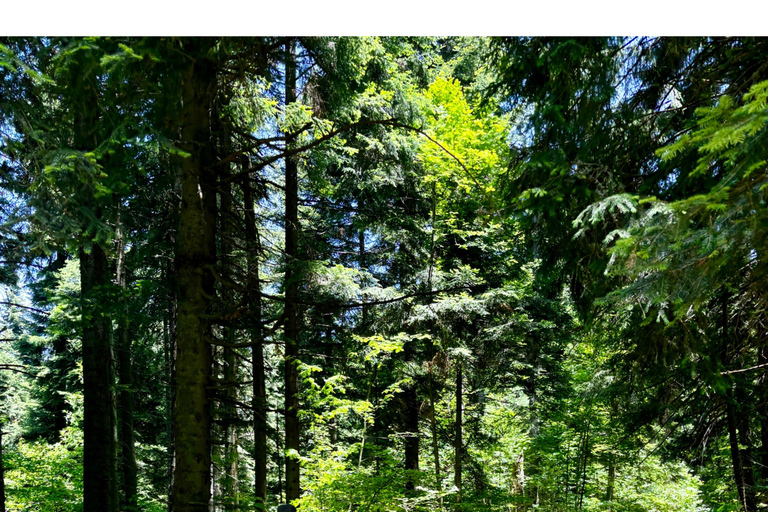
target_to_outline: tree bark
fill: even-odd
[[[454,449],[455,453],[454,460],[454,484],[457,489],[456,504],[460,505],[462,498],[462,455],[463,439],[462,426],[463,392],[463,370],[461,361],[457,361],[456,390],[456,418],[455,445]],[[457,510],[461,507],[457,506]]]
[[[123,295],[121,299],[121,310],[119,314],[117,334],[118,376],[120,387],[119,397],[120,409],[120,467],[122,471],[123,494],[124,498],[122,506],[123,510],[137,510],[138,504],[138,486],[137,477],[138,471],[135,456],[134,421],[134,396],[132,372],[131,346],[132,342],[129,329],[128,311],[125,294],[127,290],[127,276],[124,228],[119,217],[117,228],[117,258],[116,275],[118,287]]]
[[[745,512],[751,512],[748,507],[746,495],[743,468],[738,440],[736,415],[733,392],[732,388],[729,388],[726,395],[727,404],[726,405],[726,418],[729,437],[729,444],[731,453],[733,472],[740,503]]]
[[[300,471],[299,462],[296,457],[300,448],[300,438],[298,412],[299,408],[299,389],[298,354],[299,336],[297,267],[299,222],[298,217],[298,170],[296,158],[288,157],[285,161],[285,255],[286,259],[285,282],[285,351],[284,368],[285,390],[285,450],[291,453],[286,456],[286,501],[290,503],[300,497]],[[285,107],[296,102],[296,79],[295,42],[292,38],[286,45],[285,54]],[[290,146],[294,141],[289,137],[286,141],[286,147]]]
[[[749,414],[742,409],[739,414],[740,420],[738,425],[739,437],[739,445],[746,447],[743,449],[739,448],[741,456],[743,474],[744,490],[744,497],[747,511],[753,511],[757,509],[757,503],[754,473],[754,466],[752,454],[751,440],[749,422]],[[744,404],[746,400],[742,400],[746,397],[741,397],[740,404]]]
[[[433,454],[435,471],[435,479],[436,489],[440,495],[439,501],[441,510],[444,509],[442,493],[442,486],[440,468],[439,454],[435,412],[435,405],[433,387],[433,375],[431,365],[434,363],[430,363],[429,384],[429,388],[430,412]]]
[[[406,470],[415,471],[419,471],[419,402],[415,386],[413,385],[405,389],[403,399],[405,403],[405,419],[404,424],[405,430],[404,453],[404,465]],[[406,485],[406,490],[415,490],[415,485],[414,479],[415,475],[409,473]],[[405,359],[408,360],[408,355]]]
[[[763,371],[759,380],[758,395],[759,399],[758,414],[760,421],[761,453],[760,466],[760,475],[764,486],[768,481],[768,383],[768,371]],[[768,364],[768,341],[764,338],[759,349],[758,364],[763,365]]]
[[[579,510],[583,510],[583,501],[586,490],[588,462],[591,454],[590,443],[590,421],[587,421],[587,429],[585,433],[583,444],[583,455],[581,471],[582,477],[582,482],[579,497]]]
[[[177,332],[175,373],[176,383],[174,418],[175,465],[170,499],[172,512],[207,512],[211,493],[211,403],[208,389],[211,367],[210,325],[206,317],[208,306],[214,295],[212,269],[215,262],[215,212],[209,211],[216,204],[212,161],[211,112],[215,95],[216,71],[212,63],[203,56],[210,42],[204,39],[191,39],[184,42],[184,52],[197,58],[186,61],[182,74],[181,147],[188,155],[181,163],[182,187],[176,267],[178,290]]]
[[[610,511],[613,509],[613,505],[615,484],[616,467],[615,460],[615,455],[611,453],[608,469],[608,480],[606,493],[606,497],[605,501],[609,504],[608,510]]]
[[[3,452],[3,440],[2,438],[3,434],[2,430],[3,426],[2,420],[0,418],[0,512],[6,512],[6,501],[5,490],[4,475]]]
[[[252,386],[253,396],[252,400],[253,414],[254,444],[254,492],[257,508],[262,510],[266,509],[267,491],[267,433],[268,427],[267,412],[266,383],[263,338],[261,322],[262,318],[262,308],[259,259],[261,252],[259,237],[256,227],[254,212],[255,200],[249,174],[242,184],[243,189],[245,209],[245,229],[248,259],[248,277],[253,280],[253,291],[249,303],[255,321],[251,335],[253,346],[251,346],[253,382]],[[243,165],[250,168],[250,160],[246,158]]]
[[[222,419],[224,423],[224,479],[222,487],[222,493],[224,497],[224,509],[228,511],[235,511],[239,509],[238,495],[239,489],[239,465],[238,450],[239,440],[238,431],[235,421],[239,417],[235,404],[238,398],[237,373],[237,355],[234,347],[223,347],[224,368],[223,377],[227,386],[224,392],[227,399],[223,408],[224,415]],[[232,268],[230,262],[234,248],[233,246],[231,228],[234,218],[231,181],[224,175],[219,186],[221,217],[220,224],[222,261],[226,267],[224,271],[231,272]],[[234,297],[232,292],[228,287],[224,287],[221,294],[225,304],[229,305],[234,303]],[[235,329],[229,326],[224,326],[224,339],[229,343],[234,343]],[[226,130],[222,130],[223,134],[222,147],[225,155],[230,153],[229,135]]]
[[[115,407],[113,394],[114,374],[114,361],[111,343],[111,322],[104,309],[104,305],[108,303],[106,292],[110,284],[109,266],[106,254],[99,241],[92,240],[90,220],[83,220],[81,244],[79,250],[79,262],[81,281],[81,309],[83,364],[84,436],[83,477],[83,512],[114,512],[119,509],[116,472]],[[70,90],[80,94],[73,98],[71,107],[74,113],[74,149],[85,152],[98,147],[99,101],[96,73],[99,67],[90,51],[80,51],[72,61]],[[94,198],[86,206],[98,223],[104,219],[104,211],[98,199]]]
[[[117,512],[119,506],[116,470],[115,415],[113,390],[114,374],[114,362],[110,338],[110,320],[102,309],[107,300],[103,292],[109,285],[108,262],[105,252],[98,243],[94,243],[89,254],[82,246],[79,251],[81,279],[83,370],[84,419],[84,449],[83,462],[84,512]]]

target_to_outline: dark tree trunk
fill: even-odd
[[[119,314],[117,336],[118,374],[120,389],[119,397],[120,409],[120,465],[122,472],[122,479],[124,500],[122,506],[123,510],[136,510],[138,495],[137,466],[135,456],[134,423],[134,395],[132,375],[131,340],[129,325],[128,310],[124,295],[121,299],[121,310]],[[127,287],[127,271],[125,257],[125,236],[123,227],[118,220],[118,244],[116,273],[117,283],[122,293],[125,294]]]
[[[4,475],[3,452],[3,439],[2,441],[3,431],[2,433],[3,424],[0,420],[0,512],[6,512],[6,501],[5,492]]]
[[[435,408],[434,392],[433,387],[433,377],[432,366],[430,366],[430,370],[428,383],[428,387],[430,407],[430,413],[433,455],[435,474],[435,479],[436,489],[440,495],[439,501],[440,503],[440,510],[444,510],[442,492],[442,480],[440,468],[439,451],[437,435]],[[429,364],[434,365],[434,359],[433,362]]]
[[[285,160],[285,255],[286,259],[285,282],[285,353],[284,368],[285,390],[285,449],[298,454],[300,447],[300,438],[298,412],[299,374],[297,365],[299,352],[298,288],[296,268],[298,253],[298,171],[296,158],[290,157]],[[285,57],[285,104],[290,105],[296,101],[296,80],[295,41],[291,40],[286,44]],[[295,456],[286,456],[286,501],[290,503],[300,497],[300,471],[299,462]],[[294,142],[289,137],[286,141],[287,148]]]
[[[415,387],[411,386],[404,391],[405,411],[405,438],[404,447],[405,469],[408,470],[419,471],[419,403]],[[406,484],[406,490],[414,490],[416,485],[411,474]]]
[[[768,483],[768,370],[763,370],[759,380],[758,395],[760,402],[758,408],[758,415],[760,419],[761,453],[760,466],[760,474],[763,486]],[[763,339],[759,349],[758,364],[763,365],[768,364],[768,340]]]
[[[605,501],[609,503],[609,510],[612,510],[613,506],[612,503],[614,499],[615,479],[616,472],[615,457],[613,454],[611,454],[608,469],[608,480]]]
[[[115,407],[113,394],[114,372],[114,362],[111,343],[111,322],[104,309],[108,301],[105,293],[110,283],[109,265],[105,251],[98,241],[91,240],[90,226],[84,225],[79,255],[80,260],[83,370],[84,432],[83,481],[83,502],[84,512],[113,512],[119,509],[116,472]],[[73,141],[75,150],[90,151],[98,146],[99,111],[97,82],[98,64],[94,62],[91,52],[83,51],[72,61],[70,90],[80,94],[73,98],[71,107],[75,114]],[[87,206],[98,223],[104,219],[103,207],[95,197]],[[86,225],[91,220],[82,220]]]
[[[737,429],[737,422],[733,391],[730,387],[726,395],[727,404],[726,406],[727,424],[734,477],[738,493],[740,503],[745,512],[752,512],[748,507],[747,499],[746,497],[743,467],[739,445]]]
[[[267,491],[267,433],[268,427],[265,366],[262,327],[262,304],[261,295],[259,259],[261,251],[259,237],[256,227],[254,209],[255,203],[250,174],[246,176],[242,186],[243,188],[245,211],[245,230],[248,258],[248,278],[253,280],[251,285],[252,289],[249,305],[255,320],[251,336],[251,340],[253,383],[252,387],[253,395],[252,401],[253,413],[254,445],[254,492],[257,508],[266,509]],[[250,168],[250,160],[246,158],[243,163],[246,168]]]
[[[458,361],[456,369],[457,373],[456,378],[456,419],[455,444],[454,449],[455,453],[454,460],[454,484],[458,490],[456,498],[456,503],[460,505],[462,496],[462,448],[463,444],[462,421],[463,397],[463,370],[461,361]]]
[[[239,461],[238,452],[239,438],[236,423],[238,415],[235,405],[238,397],[237,374],[237,356],[235,347],[223,347],[225,394],[226,398],[223,409],[224,460],[225,469],[222,490],[226,511],[235,511],[239,509],[238,495],[239,487]],[[220,224],[222,261],[228,273],[232,271],[231,259],[234,248],[232,241],[231,225],[234,221],[232,186],[227,174],[223,175],[220,186],[220,192],[221,217]],[[234,304],[234,297],[230,288],[225,286],[222,292],[222,298],[227,306]],[[235,329],[229,326],[224,326],[224,339],[229,343],[234,343]],[[223,129],[224,139],[222,143],[222,154],[230,154],[229,134]]]
[[[83,462],[84,512],[117,512],[119,505],[118,500],[116,468],[115,415],[113,390],[114,362],[110,340],[110,320],[103,310],[108,299],[101,294],[109,285],[108,263],[106,255],[100,245],[94,243],[89,254],[83,247],[79,252],[81,280],[83,369],[84,421],[84,449]]]
[[[164,279],[168,286],[169,292],[168,299],[169,313],[168,318],[164,319],[164,345],[165,369],[168,384],[165,399],[166,404],[165,425],[166,435],[167,465],[166,469],[167,487],[169,497],[173,486],[173,474],[175,466],[175,450],[173,420],[173,412],[175,408],[176,381],[175,368],[177,329],[177,293],[175,283],[175,274],[173,270],[173,262],[167,261],[168,268],[164,270],[165,274]],[[168,506],[170,511],[170,500]]]
[[[739,415],[740,419],[738,426],[739,436],[739,445],[746,448],[740,449],[743,473],[744,491],[744,497],[747,511],[752,511],[756,510],[757,506],[756,492],[754,474],[753,452],[751,444],[751,439],[749,423],[749,414],[742,409]],[[742,405],[746,401],[740,401]]]
[[[181,162],[182,186],[176,265],[178,292],[177,331],[175,370],[176,383],[174,418],[175,463],[170,501],[172,512],[207,512],[211,493],[211,402],[208,389],[211,367],[210,325],[205,315],[214,295],[212,269],[215,262],[215,251],[212,242],[215,238],[215,211],[209,211],[216,204],[212,161],[211,112],[215,95],[216,71],[213,64],[203,56],[210,42],[204,39],[191,39],[184,42],[184,53],[198,57],[186,62],[182,75],[181,148],[189,155]]]
[[[726,419],[734,477],[737,489],[740,504],[745,512],[755,512],[755,499],[753,479],[752,475],[746,478],[743,456],[739,446],[739,427],[741,427],[742,439],[746,433],[743,424],[739,425],[739,408],[736,400],[735,383],[726,391]],[[729,350],[732,346],[732,340],[730,335],[728,314],[729,292],[724,290],[721,295],[721,315],[722,359],[724,363],[729,363]],[[752,473],[751,463],[747,463],[747,466]]]

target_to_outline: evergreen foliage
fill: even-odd
[[[289,501],[303,511],[577,511],[756,512],[768,504],[768,355],[766,267],[768,160],[768,41],[755,38],[475,38],[471,37],[0,38],[0,445],[3,511],[267,511]]]

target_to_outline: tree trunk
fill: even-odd
[[[462,493],[462,447],[463,443],[462,424],[463,392],[463,370],[461,361],[457,361],[456,392],[456,418],[455,447],[454,470],[454,484],[457,489],[456,501],[457,505],[461,503]]]
[[[608,509],[610,512],[613,508],[613,506],[615,483],[616,468],[615,459],[615,455],[611,454],[610,459],[608,470],[608,480],[605,500],[609,505]]]
[[[727,404],[726,407],[727,423],[733,471],[735,481],[739,498],[739,502],[745,512],[752,512],[748,506],[745,489],[744,474],[738,440],[736,413],[734,403],[734,398],[733,389],[729,388],[726,395]]]
[[[404,448],[405,470],[419,471],[419,403],[415,386],[410,386],[404,391],[405,413],[405,435]],[[414,475],[408,475],[408,480],[406,483],[406,490],[415,490]]]
[[[435,473],[435,479],[436,489],[440,495],[439,501],[440,503],[440,509],[443,510],[444,508],[442,493],[442,486],[440,470],[439,452],[438,445],[435,410],[435,405],[433,387],[433,375],[431,365],[434,363],[430,363],[429,384],[430,415],[431,423],[432,442]]]
[[[173,474],[175,466],[175,450],[173,420],[173,412],[175,408],[176,379],[175,372],[175,366],[177,331],[177,294],[175,288],[175,274],[173,270],[173,262],[169,261],[166,266],[170,267],[165,270],[165,280],[168,284],[169,294],[168,298],[169,312],[168,318],[164,320],[164,351],[166,376],[168,384],[165,399],[166,405],[165,424],[166,436],[167,464],[166,471],[168,496],[170,496],[173,485]],[[170,511],[170,501],[168,501],[168,508]]]
[[[182,191],[176,263],[178,294],[176,361],[175,369],[176,383],[174,419],[175,464],[170,502],[172,512],[207,512],[211,493],[211,402],[208,389],[211,369],[210,325],[206,317],[208,306],[214,296],[212,269],[215,262],[215,251],[212,243],[215,239],[215,212],[209,211],[216,203],[212,163],[213,145],[210,130],[210,116],[215,95],[216,69],[203,55],[210,42],[204,39],[185,40],[184,52],[199,57],[187,62],[182,76],[181,149],[189,154],[181,163]]]
[[[223,347],[224,370],[223,376],[226,387],[224,392],[226,397],[223,408],[224,462],[225,467],[222,491],[224,498],[224,509],[228,511],[235,511],[239,509],[238,499],[239,485],[239,464],[238,451],[239,439],[237,427],[235,423],[238,417],[238,412],[235,404],[238,398],[237,371],[237,355],[234,347]],[[231,260],[234,248],[232,241],[231,225],[234,221],[232,190],[231,182],[228,178],[228,171],[223,171],[227,173],[222,178],[220,187],[220,203],[221,215],[220,224],[222,261],[225,265],[228,273],[232,271]],[[231,289],[225,285],[222,291],[222,297],[226,305],[234,304],[234,297]],[[235,343],[235,328],[228,326],[224,326],[224,339],[229,343]],[[225,155],[230,153],[229,135],[226,130],[222,130],[223,135],[222,146]]]
[[[746,476],[743,456],[739,446],[739,411],[736,401],[735,383],[726,391],[726,418],[734,477],[741,506],[745,512],[755,512],[755,499],[753,479],[752,475]],[[731,344],[728,315],[729,291],[723,290],[721,297],[722,308],[721,315],[722,355],[723,362],[728,363],[728,355]],[[743,439],[746,432],[742,423],[741,428]],[[751,462],[746,466],[752,473]]]
[[[298,391],[299,393],[298,350],[299,339],[298,298],[298,287],[296,271],[298,252],[298,171],[296,158],[290,157],[285,160],[285,255],[286,259],[285,282],[285,322],[284,326],[285,342],[284,376],[285,380],[285,450],[290,453],[286,458],[286,501],[290,503],[300,497],[300,471],[299,462],[296,457],[300,448],[300,438],[298,412],[299,408]],[[296,102],[296,80],[295,41],[291,40],[286,44],[285,57],[285,102],[286,106]],[[290,147],[294,140],[289,137],[286,141],[286,147]]]
[[[131,340],[129,325],[128,311],[125,294],[127,290],[127,274],[125,248],[125,233],[120,219],[118,219],[117,232],[118,239],[116,276],[118,285],[123,295],[121,299],[121,308],[118,319],[117,339],[118,373],[120,388],[119,398],[120,408],[120,467],[122,471],[124,500],[122,506],[123,510],[136,510],[138,506],[138,495],[137,466],[135,456],[134,421],[134,394],[132,377]]]
[[[587,425],[587,429],[584,437],[583,448],[583,455],[581,471],[582,478],[582,482],[579,497],[579,504],[578,506],[579,510],[583,510],[583,501],[586,490],[588,461],[591,453],[590,446],[590,423],[588,420]]]
[[[2,438],[3,434],[2,430],[3,426],[2,420],[0,418],[0,512],[6,512],[6,503],[5,490],[4,475],[3,452],[3,443]]]
[[[252,401],[253,413],[254,445],[254,492],[257,508],[262,510],[266,509],[267,491],[267,432],[268,428],[267,413],[266,386],[262,324],[262,302],[260,292],[260,275],[259,260],[261,249],[255,222],[254,209],[255,202],[251,182],[251,176],[247,175],[242,185],[243,189],[245,210],[245,229],[248,259],[248,271],[249,279],[253,279],[249,305],[255,320],[251,336],[252,345],[251,349],[252,361],[253,383],[252,387],[253,395]],[[243,165],[250,169],[250,160],[246,158]]]
[[[739,445],[746,448],[740,450],[742,464],[744,488],[744,497],[747,511],[753,511],[757,509],[757,504],[755,484],[750,431],[749,422],[749,414],[742,409],[739,414],[740,420],[738,425],[739,437]],[[740,404],[745,404],[745,397],[741,397]]]
[[[114,362],[111,343],[111,321],[105,313],[103,306],[108,303],[105,293],[110,283],[109,266],[105,251],[98,241],[93,241],[89,226],[83,226],[83,239],[79,251],[81,283],[81,310],[83,365],[84,437],[83,474],[83,512],[113,512],[119,509],[116,472],[115,407],[113,394],[114,374]],[[80,95],[74,98],[71,107],[75,115],[73,139],[75,149],[81,151],[91,151],[98,146],[99,112],[97,82],[98,64],[94,63],[91,52],[80,51],[72,63],[70,87],[73,93],[77,91]],[[98,223],[104,219],[102,206],[96,198],[87,206]]]
[[[761,453],[760,466],[760,474],[763,486],[768,484],[768,370],[764,370],[759,380],[758,395],[759,399],[758,414],[760,421]],[[758,362],[759,366],[768,364],[768,340],[763,339],[759,349]]]
[[[114,371],[114,362],[110,340],[110,320],[103,310],[106,299],[101,293],[109,286],[108,263],[106,254],[99,244],[94,243],[89,254],[83,247],[79,251],[81,280],[83,369],[84,421],[84,449],[83,462],[84,512],[113,512],[119,509],[116,472],[115,416],[113,391]]]

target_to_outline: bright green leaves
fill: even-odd
[[[462,199],[471,200],[479,207],[495,189],[495,179],[504,167],[503,156],[506,147],[505,140],[508,126],[502,119],[492,116],[476,117],[457,80],[439,78],[429,88],[425,94],[431,105],[432,113],[430,117],[431,135],[435,142],[424,142],[420,149],[420,158],[427,170],[426,183],[436,183],[436,192],[443,206]]]

